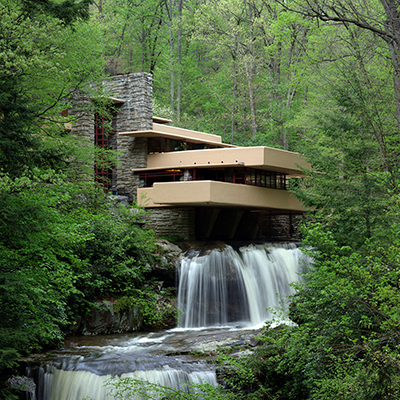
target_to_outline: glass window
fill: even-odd
[[[271,177],[271,172],[267,171],[266,172],[266,187],[271,188],[272,184]]]
[[[255,185],[255,170],[251,168],[248,168],[246,171],[246,184]]]
[[[255,182],[256,186],[261,186],[261,170],[256,170],[255,173],[256,174],[256,178]]]
[[[271,172],[271,186],[272,188],[276,188],[277,187],[277,183],[276,174],[275,172]]]
[[[243,184],[245,184],[246,176],[246,170],[243,168],[235,168],[234,173],[234,183]]]
[[[102,148],[107,149],[111,149],[115,147],[115,131],[112,130],[113,121],[111,120],[115,118],[116,114],[112,112],[112,119],[105,117],[99,115],[97,112],[95,115],[95,127],[94,137],[95,145]],[[103,185],[105,191],[107,192],[112,189],[113,179],[113,174],[115,166],[108,163],[99,159],[95,166],[95,178],[97,182]]]
[[[227,169],[226,170],[226,182],[230,182],[233,183],[234,177],[234,173],[233,169],[229,168]]]

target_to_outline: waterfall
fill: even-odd
[[[278,308],[293,291],[289,284],[299,279],[305,257],[294,244],[281,245],[265,244],[243,247],[236,251],[230,246],[212,249],[205,253],[201,250],[190,252],[187,257],[182,260],[179,272],[178,307],[183,313],[180,323],[181,328],[193,328],[230,325],[239,326],[258,326],[271,317],[271,311],[266,308]]]
[[[265,244],[243,247],[236,251],[232,247],[225,245],[206,250],[193,250],[187,253],[179,268],[178,307],[182,312],[181,329],[157,333],[136,333],[104,339],[101,346],[82,339],[83,345],[69,349],[62,349],[51,360],[35,371],[35,380],[37,384],[36,394],[31,396],[29,400],[79,400],[83,399],[102,400],[114,398],[105,384],[111,377],[124,378],[129,377],[143,380],[177,389],[188,391],[191,384],[202,383],[217,385],[215,367],[202,361],[168,355],[202,349],[201,336],[205,344],[211,341],[217,344],[216,333],[224,335],[233,335],[224,329],[209,330],[211,339],[206,338],[208,331],[198,335],[193,328],[218,327],[256,327],[273,316],[268,308],[275,308],[285,303],[285,298],[294,291],[288,284],[299,279],[305,257],[294,244],[281,245]],[[32,371],[28,371],[26,376],[32,376]]]
[[[58,369],[53,366],[48,365],[45,372],[40,373],[42,381],[38,381],[38,398],[41,400],[79,400],[83,399],[98,400],[112,399],[113,390],[106,385],[112,376],[111,374],[102,375],[98,375],[89,371],[74,371]],[[129,378],[140,379],[149,382],[175,389],[186,390],[192,384],[196,384],[207,383],[214,386],[217,384],[215,372],[210,370],[208,371],[201,371],[180,370],[167,367],[157,370],[139,370],[128,373],[124,373],[120,375],[120,379]]]
[[[109,385],[111,378],[115,377],[116,381],[127,378],[146,381],[150,383],[188,392],[191,385],[206,383],[213,386],[217,386],[215,367],[200,361],[187,363],[173,358],[157,354],[154,348],[155,341],[148,347],[140,347],[137,339],[125,341],[121,339],[116,346],[84,346],[74,351],[83,353],[80,355],[64,352],[58,357],[36,370],[34,377],[37,385],[36,393],[30,396],[29,400],[80,400],[84,399],[97,400],[113,399],[114,387]],[[28,370],[26,376],[32,377],[32,370]],[[130,383],[125,382],[127,389]],[[134,399],[142,397],[133,396]]]

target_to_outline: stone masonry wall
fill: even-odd
[[[75,94],[71,101],[74,107],[68,110],[68,116],[72,116],[74,122],[71,129],[71,134],[75,137],[77,137],[86,139],[86,145],[91,147],[94,146],[94,113],[93,104],[91,98],[81,92]],[[88,177],[85,173],[80,179],[90,179],[92,182],[95,178],[94,173],[94,169],[92,169],[93,174]],[[92,162],[92,168],[94,163]]]
[[[278,241],[295,240],[299,240],[298,232],[297,228],[301,218],[301,216],[297,215],[281,215],[259,213],[258,223],[260,228],[257,239]]]
[[[115,148],[118,152],[119,164],[114,172],[113,183],[113,194],[128,196],[130,202],[135,199],[138,185],[138,176],[133,175],[132,168],[147,167],[147,139],[120,136],[117,132],[145,130],[152,129],[152,75],[145,73],[132,73],[111,77],[103,82],[105,96],[115,97],[125,102],[117,107],[117,113],[112,125],[116,132]],[[73,100],[73,107],[68,114],[75,117],[75,123],[72,128],[72,133],[86,138],[89,145],[94,145],[94,133],[95,129],[94,118],[94,108],[91,98],[80,93]]]
[[[193,207],[189,207],[187,208],[182,208],[166,209],[168,208],[153,209],[148,212],[147,221],[145,227],[149,229],[153,229],[157,235],[168,237],[178,237],[187,240],[195,240],[195,211]]]
[[[153,116],[152,103],[152,75],[145,73],[130,73],[132,74],[119,75],[109,78],[105,83],[106,91],[113,96],[124,101],[118,111],[116,118],[116,128],[117,132],[148,130],[152,129],[152,120]],[[136,199],[138,183],[138,176],[133,174],[132,168],[147,167],[147,139],[143,138],[135,138],[117,135],[117,149],[120,163],[116,170],[116,186],[114,189],[118,195],[124,195],[128,196],[130,201]]]

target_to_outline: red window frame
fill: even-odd
[[[115,133],[111,127],[112,121],[109,117],[101,116],[97,113],[95,115],[95,126],[94,141],[96,146],[106,149],[111,149],[114,147]],[[98,164],[94,166],[95,172],[95,181],[101,184],[105,192],[109,192],[112,188],[113,182],[113,174],[116,166],[108,166],[107,168],[103,168]]]
[[[252,168],[241,167],[239,168],[234,168],[232,176],[229,177],[229,182],[236,184],[244,184],[254,186],[285,190],[286,190],[286,174],[256,169]],[[144,187],[151,187],[153,183],[160,182],[171,182],[182,181],[184,176],[184,171],[181,169],[170,169],[172,170],[149,171],[143,172],[139,174],[139,179],[143,180]],[[228,182],[228,175],[225,169],[222,171],[218,171],[218,169],[198,169],[194,168],[189,170],[191,176],[191,180],[196,181],[208,180],[224,182]]]

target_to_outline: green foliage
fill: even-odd
[[[121,206],[114,207],[110,205],[111,208],[94,213],[87,212],[82,215],[82,210],[76,210],[81,214],[78,218],[82,218],[82,231],[87,239],[83,245],[77,249],[80,259],[85,260],[88,266],[80,276],[78,271],[77,287],[84,291],[87,298],[92,300],[106,296],[129,293],[130,287],[135,288],[144,284],[144,273],[150,272],[150,264],[153,260],[152,252],[156,249],[152,239],[152,232],[141,230],[136,223],[138,215]]]
[[[138,396],[143,399],[154,400],[160,399],[183,400],[212,400],[223,400],[238,399],[235,394],[227,392],[220,386],[216,387],[206,383],[202,384],[191,384],[186,388],[178,389],[167,387],[140,379],[130,378],[116,378],[111,378],[106,382],[106,386],[114,399],[136,398]]]
[[[107,72],[114,74],[118,73],[140,71],[153,72],[158,64],[167,43],[166,27],[167,23],[167,3],[159,0],[140,0],[133,5],[129,0],[118,0],[116,1],[105,1],[92,8],[93,17],[97,20],[103,32],[106,42],[104,55],[107,63]],[[148,13],[151,8],[152,12]]]
[[[389,128],[380,125],[380,115],[386,114],[386,123],[390,124],[388,118],[392,111],[384,108],[383,104],[378,104],[376,112],[370,112],[373,93],[363,85],[362,78],[346,70],[346,80],[337,83],[335,88],[331,89],[328,106],[323,108],[321,103],[317,103],[320,107],[317,116],[312,116],[313,128],[309,129],[299,147],[306,154],[313,166],[311,171],[306,171],[308,177],[293,190],[309,210],[309,216],[315,221],[326,225],[327,229],[332,232],[340,245],[362,246],[367,238],[376,240],[388,225],[387,213],[391,191],[397,190],[399,158],[397,149],[388,144],[393,140],[393,125]]]
[[[2,307],[0,311],[3,322],[0,334],[2,369],[15,366],[17,356],[44,348],[57,346],[63,338],[62,328],[90,302],[107,295],[114,296],[127,293],[142,285],[149,269],[148,264],[152,259],[151,253],[154,249],[151,232],[144,232],[136,226],[137,213],[132,213],[124,207],[114,205],[107,200],[103,192],[90,184],[86,186],[65,180],[67,175],[50,171],[33,170],[34,175],[11,179],[8,175],[0,175],[0,218],[1,222],[0,239],[1,263],[0,295]]]
[[[372,38],[354,28],[327,28],[322,26],[321,31],[332,40],[332,47],[324,38],[322,46],[315,41],[315,53],[308,53],[317,60],[322,60],[311,76],[314,85],[308,93],[308,104],[295,124],[303,130],[298,149],[305,153],[312,165],[302,184],[294,185],[293,190],[308,208],[306,223],[302,227],[304,247],[315,263],[305,275],[305,280],[297,286],[297,293],[292,297],[289,316],[296,325],[288,325],[273,329],[268,325],[262,335],[263,343],[248,360],[257,377],[258,385],[248,398],[305,399],[390,399],[399,397],[400,362],[398,273],[400,269],[399,256],[399,216],[397,202],[399,159],[396,122],[394,118],[390,70],[383,68],[382,54],[388,50],[373,51]]]
[[[298,325],[292,326],[281,326],[275,329],[265,329],[261,337],[264,343],[249,360],[258,378],[259,387],[253,396],[257,398],[265,393],[275,394],[276,398],[295,399],[313,398],[318,399],[342,398],[349,399],[397,398],[400,390],[400,357],[399,353],[400,339],[398,333],[400,321],[398,312],[400,299],[397,287],[400,268],[397,245],[387,249],[367,244],[362,252],[338,245],[325,227],[316,224],[307,240],[308,245],[318,245],[318,252],[310,251],[316,261],[305,277],[305,281],[297,286],[297,293],[293,296],[289,316]],[[398,239],[397,233],[389,239]]]
[[[223,135],[226,142],[249,145],[273,145],[302,151],[313,164],[307,178],[293,189],[309,209],[302,240],[315,261],[293,298],[289,315],[294,324],[273,329],[267,325],[261,336],[263,342],[250,357],[237,360],[222,356],[222,372],[228,389],[201,386],[187,392],[131,380],[109,381],[118,399],[140,392],[145,398],[286,399],[399,399],[399,275],[400,271],[399,174],[398,125],[396,118],[393,72],[388,48],[369,33],[354,26],[317,24],[281,8],[294,2],[234,1],[184,2],[182,18],[177,18],[176,9],[168,10],[168,2],[156,0],[132,2],[124,0],[97,2],[99,21],[86,25],[89,1],[69,1],[0,0],[0,303],[0,372],[16,368],[20,356],[60,344],[65,326],[91,302],[106,297],[117,298],[115,309],[122,311],[139,304],[148,326],[158,325],[165,310],[156,306],[157,297],[146,283],[153,257],[153,234],[137,228],[137,214],[111,203],[100,189],[85,179],[85,166],[91,158],[113,163],[112,154],[87,154],[88,148],[79,148],[60,130],[58,114],[72,92],[101,75],[104,54],[110,71],[143,70],[155,73],[156,114],[176,119],[175,107],[168,107],[172,83],[179,73],[180,101],[186,112],[180,112],[180,125]],[[381,26],[382,2],[367,2],[365,13],[376,26]],[[181,29],[180,60],[174,54]],[[257,134],[251,134],[252,117],[256,120]],[[334,7],[340,3],[312,1]],[[360,11],[350,7],[345,13]]]
[[[60,2],[54,2],[50,0],[43,0],[39,1],[31,0],[21,0],[21,9],[25,17],[31,17],[36,14],[43,15],[43,14],[48,15],[60,20],[66,25],[70,25],[80,19],[87,20],[89,17],[89,6],[92,2],[92,0],[83,0],[77,3],[74,1],[68,0]]]
[[[222,135],[226,143],[247,144],[254,139],[258,144],[289,148],[296,148],[297,133],[291,122],[301,110],[305,97],[308,76],[305,72],[310,63],[305,54],[313,22],[303,20],[300,16],[285,12],[277,2],[265,1],[234,1],[218,0],[201,3],[191,0],[179,1],[137,1],[134,8],[128,0],[102,1],[93,11],[106,42],[105,57],[107,61],[107,70],[114,74],[141,70],[152,73],[154,77],[154,96],[166,113],[156,114],[172,119],[177,126]]]
[[[239,358],[224,354],[223,352],[219,351],[217,360],[216,361],[219,366],[218,371],[219,378],[222,382],[224,388],[230,392],[235,393],[238,398],[244,397],[245,392],[251,391],[252,386],[257,380],[256,376],[248,358]]]
[[[109,163],[114,161],[115,155],[96,152],[76,139],[65,134],[61,124],[67,121],[59,117],[59,111],[67,107],[67,99],[78,89],[97,79],[102,74],[102,45],[98,38],[98,27],[81,21],[87,19],[89,1],[0,1],[0,272],[0,319],[0,374],[16,369],[20,357],[33,352],[57,347],[62,343],[65,327],[92,302],[104,296],[123,296],[143,284],[154,247],[152,234],[139,229],[136,223],[139,214],[112,203],[100,187],[91,182],[93,158]]]
[[[170,304],[164,305],[160,305],[158,301],[160,296],[154,292],[151,287],[147,286],[142,289],[137,289],[133,287],[129,287],[129,292],[134,293],[134,295],[121,297],[116,300],[114,306],[114,312],[127,312],[132,307],[138,307],[146,328],[160,329],[160,327],[166,326],[167,320],[176,320],[177,310]]]
[[[14,1],[0,1],[0,160],[3,171],[17,177],[29,169],[36,167],[57,169],[65,166],[66,157],[71,150],[61,139],[59,111],[64,107],[63,100],[67,99],[76,89],[98,78],[102,72],[101,51],[101,45],[97,39],[96,27],[92,27],[85,23],[75,23],[74,28],[70,26],[73,22],[87,17],[88,1],[77,2],[73,1],[58,2],[44,1]]]

